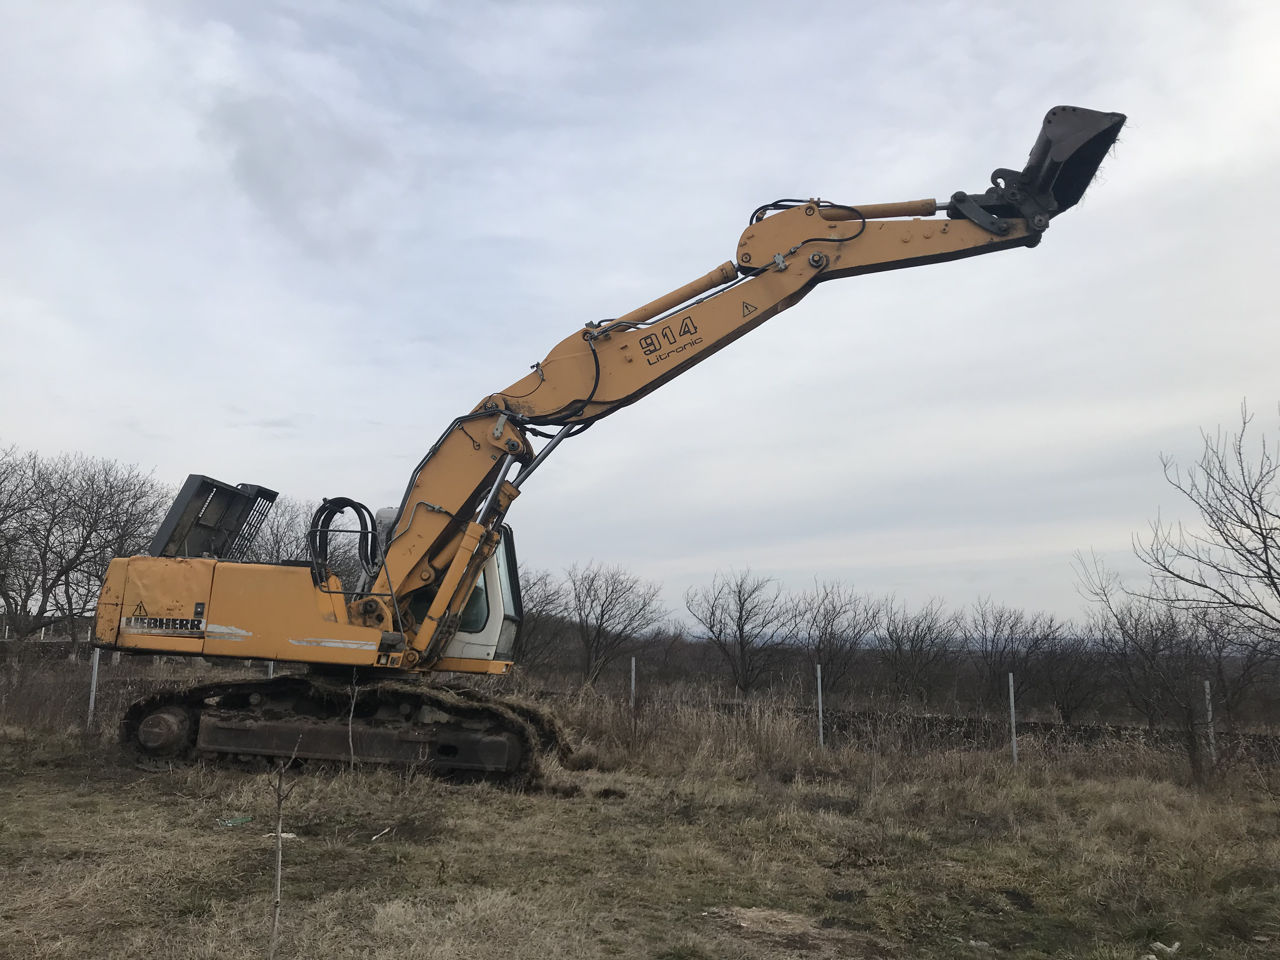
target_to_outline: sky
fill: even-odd
[[[1061,103],[1126,113],[1130,122],[1082,204],[1054,222],[1039,248],[828,283],[753,333],[554,452],[509,512],[523,565],[556,570],[596,560],[662,583],[670,609],[719,571],[749,568],[798,590],[832,578],[912,603],[992,601],[1072,617],[1084,610],[1071,561],[1092,550],[1122,574],[1138,576],[1130,541],[1156,517],[1192,519],[1162,474],[1161,455],[1193,463],[1206,431],[1235,426],[1244,400],[1272,436],[1280,419],[1280,329],[1273,306],[1279,239],[1264,219],[1280,200],[1280,6],[1263,2],[1120,4],[741,2],[156,2],[0,3],[0,444],[109,457],[141,465],[176,487],[189,472],[264,485],[303,500],[348,495],[376,507],[398,503],[411,470],[449,421],[514,381],[582,323],[620,315],[730,260],[751,210],[778,197],[816,197],[854,204],[982,191],[994,167],[1021,167],[1048,108]]]

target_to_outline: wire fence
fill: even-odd
[[[751,699],[728,698],[715,686],[645,684],[643,676],[634,665],[618,697],[593,693],[555,697],[554,706],[588,739],[623,742],[645,738],[674,740],[673,728],[705,725],[709,730],[725,724],[775,737],[784,727],[802,749],[823,752],[859,745],[914,752],[959,749],[1007,753],[1010,764],[1018,764],[1020,742],[1064,746],[1136,745],[1170,751],[1186,750],[1187,730],[1112,724],[1066,724],[1019,718],[1011,674],[1008,718],[927,713],[830,700],[822,686],[820,669],[812,696],[798,692]],[[23,645],[0,661],[0,727],[63,731],[80,730],[103,736],[111,735],[128,705],[163,688],[191,686],[217,679],[270,678],[278,666],[264,661],[220,661],[121,654],[93,648],[82,642],[70,660],[49,645]],[[1241,758],[1280,764],[1280,737],[1270,733],[1223,730],[1212,721],[1211,699],[1206,701],[1206,716],[1194,732],[1213,765]],[[297,670],[298,665],[281,665],[283,671]]]

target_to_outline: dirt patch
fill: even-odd
[[[1013,906],[1019,910],[1026,912],[1032,912],[1035,908],[1035,904],[1031,896],[1019,890],[1012,888],[1006,888],[999,891],[1009,902]]]
[[[815,957],[861,958],[883,956],[886,945],[873,938],[846,928],[835,927],[809,916],[776,908],[731,906],[710,909],[704,913],[705,917],[720,928],[721,934],[741,943],[745,940],[751,946],[735,951],[735,955],[776,957],[800,954]]]
[[[727,907],[713,909],[706,912],[708,919],[730,927],[745,936],[776,942],[778,946],[808,951],[818,949],[820,932],[816,922],[805,916],[776,909],[757,907]]]

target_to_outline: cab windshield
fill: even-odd
[[[483,570],[470,596],[467,603],[461,613],[458,625],[459,632],[477,633],[483,630],[487,624],[489,613],[485,576]]]

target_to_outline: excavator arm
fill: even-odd
[[[933,199],[854,206],[820,201],[778,201],[755,210],[739,241],[735,258],[692,282],[617,319],[591,323],[563,340],[521,380],[481,401],[470,414],[455,421],[419,465],[402,501],[375,592],[402,604],[410,597],[412,639],[405,659],[432,661],[447,642],[479,570],[497,543],[497,528],[521,485],[559,442],[658,388],[800,300],[819,283],[862,274],[925,265],[1038,244],[1053,217],[1077,204],[1123,125],[1124,115],[1058,106],[1050,111],[1023,170],[996,169],[991,187],[982,194],[955,193],[941,203]],[[530,437],[558,427],[535,457]]]

